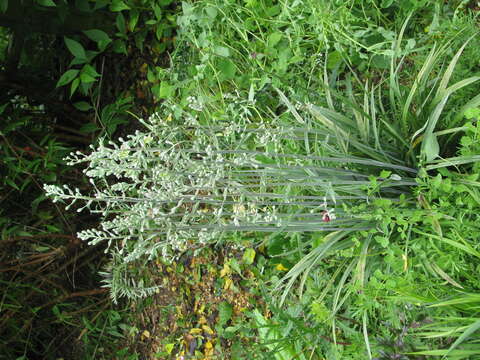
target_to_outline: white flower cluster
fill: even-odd
[[[203,102],[199,101],[201,100],[193,96],[189,96],[187,99],[188,105],[189,108],[199,112],[203,111],[204,107]]]
[[[170,257],[189,248],[197,248],[219,240],[225,231],[307,231],[328,230],[336,221],[335,208],[327,205],[324,196],[328,193],[333,181],[338,181],[335,187],[341,189],[343,180],[348,187],[352,172],[335,172],[325,167],[324,160],[300,154],[306,140],[312,134],[297,128],[285,128],[263,125],[255,126],[229,123],[225,126],[205,126],[194,120],[180,126],[168,117],[164,121],[159,114],[154,114],[144,123],[148,129],[145,133],[140,131],[114,142],[102,142],[88,154],[76,153],[70,155],[68,159],[70,165],[86,163],[85,173],[92,185],[91,194],[83,194],[77,189],[47,185],[44,190],[57,201],[66,201],[70,206],[77,201],[83,203],[79,210],[87,208],[106,217],[99,228],[82,231],[78,237],[92,244],[105,241],[112,256],[127,263],[141,259],[151,259],[157,256]],[[321,209],[312,213],[312,209]]]

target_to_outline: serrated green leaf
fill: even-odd
[[[74,69],[70,69],[64,73],[58,81],[56,85],[56,87],[60,87],[65,85],[69,83],[78,75],[79,71],[80,70]]]
[[[75,58],[84,59],[88,58],[86,56],[85,50],[82,45],[78,42],[74,40],[64,36],[64,40],[66,45],[68,49],[72,54]]]

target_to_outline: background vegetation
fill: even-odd
[[[411,0],[407,1],[369,0],[224,1],[114,0],[94,1],[41,0],[17,2],[0,0],[0,10],[1,154],[1,245],[0,358],[11,359],[303,359],[477,359],[480,355],[478,210],[480,205],[478,120],[480,116],[478,10],[476,1]]]

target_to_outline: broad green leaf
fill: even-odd
[[[76,108],[81,111],[87,111],[93,108],[92,107],[89,103],[88,103],[84,101],[80,101],[73,104],[75,108]]]
[[[75,78],[72,83],[71,85],[70,92],[70,97],[74,94],[80,84],[80,80],[79,78]]]
[[[159,92],[159,97],[162,98],[166,98],[170,97],[173,93],[174,91],[174,87],[167,82],[166,81],[162,81],[160,85]]]
[[[252,264],[255,258],[256,254],[255,250],[253,248],[249,248],[245,250],[245,251],[242,258],[243,262],[248,265]]]
[[[129,10],[130,8],[129,6],[125,4],[122,0],[113,0],[112,4],[110,6],[110,11],[115,12],[119,12],[123,10]]]
[[[164,349],[165,347],[165,351],[169,354],[171,354],[175,346],[175,344],[173,343],[167,343],[169,344],[165,344]]]
[[[93,77],[87,73],[84,73],[82,72],[79,77],[82,83],[91,83],[96,81],[95,77]]]
[[[131,9],[133,10],[129,11],[129,17],[128,26],[130,31],[133,32],[135,28],[139,18],[139,11],[136,9]]]
[[[425,135],[423,151],[427,162],[429,162],[433,160],[438,157],[439,153],[439,146],[438,142],[437,137],[434,133],[428,133]]]
[[[101,30],[97,29],[90,29],[92,30],[87,30],[83,31],[86,36],[93,41],[97,42],[98,43],[102,41],[108,41],[108,42],[112,41],[108,34]]]
[[[223,301],[225,302],[220,303],[218,308],[219,312],[219,316],[218,325],[223,326],[229,321],[232,315],[233,311],[233,307],[230,303]]]
[[[336,68],[342,61],[342,57],[340,53],[340,52],[335,50],[335,51],[329,53],[327,59],[327,69],[332,70]]]
[[[100,76],[100,74],[96,72],[95,68],[89,64],[86,64],[82,69],[82,73],[88,74],[90,76],[94,78],[96,78]]]
[[[103,40],[98,42],[97,44],[100,52],[106,51],[105,50],[112,41],[112,40],[108,39],[110,40]]]
[[[125,43],[126,42],[120,39],[118,39],[114,41],[112,45],[112,48],[114,52],[127,55],[127,51]]]
[[[156,20],[161,20],[162,18],[162,10],[159,5],[154,5],[153,8],[155,16],[158,19]]]
[[[229,57],[230,55],[230,50],[226,47],[220,46],[216,46],[214,50],[215,54],[224,57]]]
[[[220,71],[222,79],[225,80],[229,80],[234,78],[235,76],[236,70],[235,66],[233,62],[227,59],[223,58],[222,57],[219,61],[218,67]]]
[[[56,85],[56,87],[64,86],[65,85],[69,83],[78,75],[79,71],[80,70],[74,69],[70,69],[64,73],[58,81]]]
[[[283,36],[283,34],[279,32],[272,32],[268,37],[267,41],[267,45],[269,48],[273,48],[279,43]]]
[[[87,59],[86,55],[85,50],[82,45],[78,42],[74,40],[64,36],[64,40],[66,45],[68,49],[72,54],[74,56],[77,58],[82,59]]]
[[[213,19],[218,15],[218,11],[215,7],[211,6],[210,6],[205,9],[205,10],[209,18]]]
[[[480,118],[480,108],[470,108],[466,110],[465,109],[464,115],[468,120],[472,119],[476,118],[476,119]]]
[[[122,13],[119,13],[116,18],[116,25],[118,29],[121,34],[126,34],[126,23],[125,18]]]

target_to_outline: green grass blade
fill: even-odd
[[[448,351],[444,356],[444,358],[448,355],[458,346],[471,336],[475,332],[480,329],[480,319],[479,319],[470,326],[463,332],[461,336],[457,338],[457,339],[451,346],[448,350]],[[478,354],[480,354],[480,346],[477,353]]]

